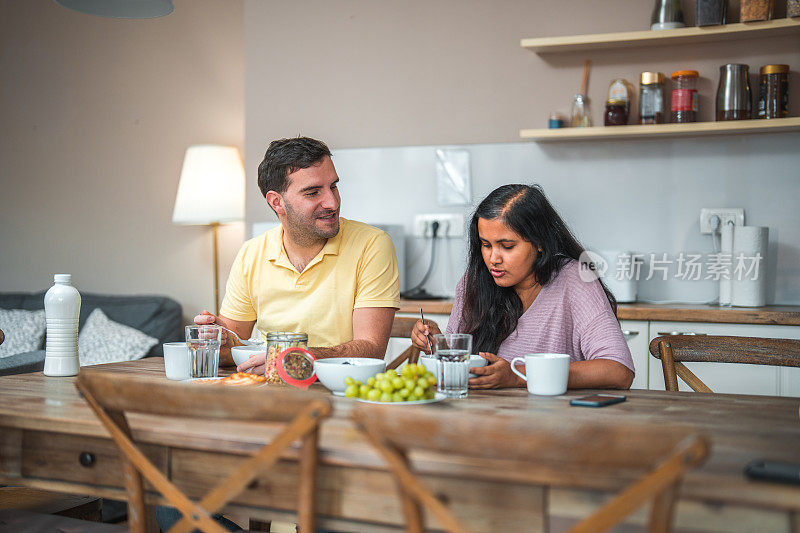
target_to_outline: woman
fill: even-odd
[[[526,386],[525,382],[511,371],[510,360],[531,353],[565,353],[570,355],[568,388],[630,388],[634,375],[633,361],[616,317],[616,300],[599,279],[582,280],[579,274],[579,257],[584,250],[547,199],[540,187],[514,184],[499,187],[480,203],[470,223],[468,268],[458,284],[447,331],[473,334],[473,349],[488,360],[487,366],[469,370],[479,376],[469,380],[469,387],[479,389]],[[440,332],[418,320],[412,333],[412,344],[429,354],[426,335]]]

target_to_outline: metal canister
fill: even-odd
[[[721,121],[750,119],[752,115],[752,93],[749,81],[749,66],[744,64],[727,64],[720,67],[720,76],[716,99],[716,120]]]

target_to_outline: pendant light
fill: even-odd
[[[106,17],[136,19],[144,19],[161,17],[170,14],[174,8],[171,0],[53,0],[59,5],[82,13]]]

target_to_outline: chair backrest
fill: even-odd
[[[118,446],[126,459],[126,487],[129,503],[129,525],[132,532],[144,532],[144,509],[143,476],[173,505],[180,510],[185,517],[173,527],[179,530],[196,528],[217,533],[226,532],[211,516],[248,486],[253,479],[274,464],[291,444],[298,439],[303,442],[300,457],[300,491],[298,519],[302,531],[314,531],[314,480],[316,469],[318,424],[331,413],[330,400],[323,395],[286,388],[239,387],[153,380],[153,376],[121,373],[85,368],[78,375],[76,385]],[[243,420],[266,423],[283,422],[286,426],[273,440],[247,459],[197,503],[193,502],[173,484],[150,462],[133,441],[126,414],[131,412],[160,416],[194,418],[208,420]]]
[[[453,456],[490,460],[497,475],[502,476],[505,463],[509,477],[519,472],[521,463],[542,467],[543,483],[574,487],[576,470],[590,475],[592,471],[623,471],[636,476],[646,473],[599,510],[569,531],[575,532],[604,531],[614,526],[643,504],[652,501],[651,530],[658,530],[670,522],[680,480],[687,470],[703,462],[708,452],[708,441],[694,429],[680,426],[648,425],[623,423],[610,426],[607,422],[575,423],[535,413],[512,416],[489,413],[455,417],[452,412],[410,406],[400,409],[389,406],[357,404],[352,413],[353,419],[380,452],[399,481],[408,531],[422,531],[421,504],[432,512],[447,531],[468,531],[449,510],[411,471],[407,459],[410,450],[426,450]]]
[[[392,338],[411,338],[411,334],[418,319],[409,317],[399,317],[395,316],[392,325],[390,336]],[[420,355],[420,350],[412,344],[386,366],[387,369],[396,369],[404,362],[417,363]],[[426,319],[427,324],[432,325],[438,329],[436,322]]]
[[[780,366],[800,367],[800,340],[750,337],[693,335],[667,335],[654,338],[649,345],[649,351],[655,357],[661,359],[666,389],[672,391],[678,391],[678,376],[697,392],[714,392],[682,363],[690,362],[741,363]]]

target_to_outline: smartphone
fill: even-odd
[[[598,394],[570,400],[570,405],[590,407],[601,407],[623,402],[627,399],[625,395],[614,395]]]
[[[745,474],[750,478],[754,479],[796,484],[800,485],[800,464],[774,461],[756,460],[749,463],[745,469]]]

